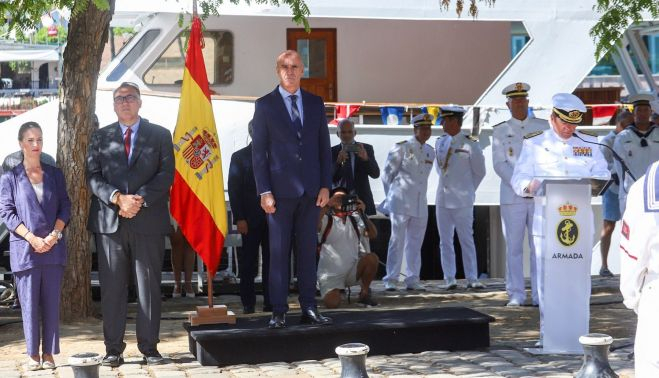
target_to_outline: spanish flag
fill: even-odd
[[[174,147],[176,172],[171,192],[170,207],[171,213],[192,247],[200,256],[206,265],[209,277],[213,277],[217,270],[228,226],[225,201],[220,147],[211,103],[209,87],[202,52],[203,42],[200,20],[196,15],[193,19],[186,57],[178,117],[174,135]]]

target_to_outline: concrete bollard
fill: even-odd
[[[335,351],[339,357],[342,369],[341,374],[341,378],[367,378],[368,376],[365,364],[367,355],[370,349],[367,345],[360,343],[348,343],[337,347]]]
[[[575,374],[574,378],[618,378],[618,376],[609,365],[608,353],[613,340],[611,336],[604,334],[592,333],[580,337],[578,341],[582,344],[584,351],[584,360],[581,369]]]
[[[99,354],[95,353],[87,352],[89,353],[82,353],[71,356],[68,360],[69,365],[71,366],[74,374],[74,378],[99,378],[99,369],[101,358]]]

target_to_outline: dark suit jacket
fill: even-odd
[[[256,190],[256,186],[252,164],[252,145],[251,142],[248,146],[237,151],[232,154],[230,164],[228,180],[228,191],[233,219],[234,225],[240,220],[246,220],[250,229],[254,226],[258,226],[265,225],[266,219],[264,210],[260,207],[260,197]]]
[[[10,258],[12,271],[22,271],[44,265],[64,265],[66,261],[66,246],[63,238],[47,253],[41,254],[35,253],[29,242],[14,232],[22,222],[34,235],[45,238],[54,228],[56,220],[59,219],[67,223],[70,217],[71,204],[66,189],[66,185],[63,174],[60,169],[42,163],[43,177],[43,195],[42,204],[38,202],[35,192],[25,172],[25,166],[21,163],[12,169],[4,173],[0,181],[0,217],[10,231]]]
[[[169,131],[142,118],[133,148],[132,158],[129,165],[125,152],[120,126],[117,122],[95,131],[89,145],[87,159],[87,181],[93,194],[87,225],[88,230],[95,233],[113,233],[117,231],[120,221],[136,232],[148,235],[169,234],[171,229],[168,207],[169,192],[174,176],[174,161],[172,137]],[[135,217],[129,219],[118,216],[119,208],[110,202],[110,196],[116,189],[125,194],[138,194],[144,198],[146,206],[141,209]]]
[[[275,198],[297,198],[305,194],[316,197],[321,187],[331,188],[331,151],[329,141],[329,134],[323,100],[317,96],[302,90],[303,124],[301,140],[298,140],[295,129],[278,88],[274,91],[258,99],[255,104],[255,111],[253,119],[253,165],[258,194],[271,191]]]
[[[361,143],[364,147],[368,156],[368,161],[364,161],[358,157],[356,153],[354,155],[355,159],[353,176],[354,184],[354,188],[345,188],[351,191],[354,190],[358,196],[366,204],[366,214],[371,215],[375,215],[376,211],[369,181],[369,176],[376,180],[380,175],[380,170],[376,160],[375,160],[373,147],[365,143]],[[338,186],[342,184],[342,178],[345,171],[348,167],[344,167],[336,163],[338,155],[342,148],[341,143],[332,147],[332,152],[333,172],[332,176],[333,186]]]

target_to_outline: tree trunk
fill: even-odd
[[[85,178],[85,165],[88,142],[94,129],[92,118],[96,107],[96,94],[97,82],[104,45],[108,38],[108,28],[114,9],[114,0],[110,0],[110,9],[104,11],[97,8],[93,1],[89,1],[86,10],[71,15],[66,48],[64,52],[64,60],[62,80],[59,97],[58,136],[58,146],[57,159],[66,179],[68,193],[72,203],[71,219],[66,229],[68,256],[62,290],[61,313],[63,321],[70,321],[87,317],[92,314],[91,281],[90,275],[92,256],[90,249],[90,235],[86,228],[86,224],[90,201],[90,195]]]

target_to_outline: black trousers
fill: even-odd
[[[248,222],[248,233],[242,236],[242,247],[238,248],[240,291],[241,301],[244,307],[250,307],[255,306],[256,301],[256,297],[254,280],[258,273],[259,251],[259,247],[261,247],[262,255],[262,283],[264,302],[264,306],[269,306],[270,302],[268,286],[270,258],[269,247],[269,239],[267,223],[263,222],[260,226]]]

